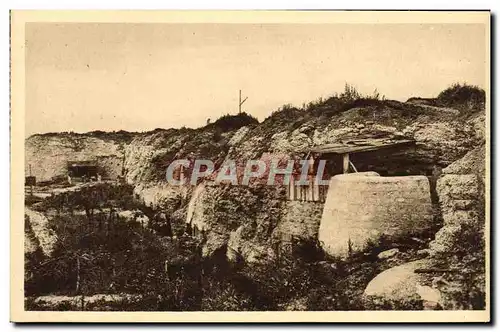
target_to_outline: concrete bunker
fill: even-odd
[[[69,182],[79,182],[109,180],[119,180],[123,178],[124,174],[124,170],[123,166],[124,162],[123,158],[116,156],[108,155],[110,156],[98,156],[94,159],[66,161],[66,174]]]
[[[412,174],[412,170],[409,170],[404,167],[394,167],[394,165],[390,165],[391,156],[402,151],[415,147],[415,141],[406,139],[376,138],[359,138],[355,139],[345,139],[332,144],[328,144],[316,147],[302,152],[309,163],[308,182],[306,185],[298,184],[301,171],[295,170],[287,189],[287,199],[293,201],[302,201],[325,202],[328,190],[328,185],[322,185],[317,182],[318,176],[323,180],[327,180],[338,174],[346,174],[350,172],[367,171],[374,171],[388,175],[407,175]],[[325,161],[324,169],[320,169],[320,162]]]
[[[433,224],[433,212],[430,191],[429,180],[424,176],[381,177],[372,173],[354,173],[343,175],[336,175],[331,179],[320,225],[318,238],[326,252],[333,256],[348,257],[351,253],[363,251],[372,243],[377,243],[382,236],[388,240],[424,232],[432,228]]]
[[[99,169],[98,164],[96,160],[86,160],[82,161],[67,161],[67,172],[68,176],[72,179],[79,179],[83,181],[88,180],[93,178],[97,179],[99,173]]]
[[[415,148],[415,141],[407,139],[379,138],[345,139],[335,143],[312,148],[307,154],[312,169],[311,174],[315,174],[319,160],[326,160],[323,180],[329,179],[328,184],[316,189],[313,182],[309,187],[314,193],[323,193],[324,205],[318,234],[318,238],[327,253],[334,256],[346,257],[352,253],[361,251],[383,238],[388,240],[410,235],[420,234],[432,228],[434,220],[431,196],[431,184],[424,172],[405,160],[405,154]],[[290,187],[289,200],[296,200],[296,196]]]
[[[416,171],[401,166],[394,161],[395,157],[406,151],[415,147],[415,141],[408,139],[378,138],[364,138],[350,139],[348,138],[332,144],[328,144],[315,147],[309,150],[307,157],[314,159],[314,165],[317,165],[321,159],[326,160],[325,175],[329,178],[334,175],[362,171],[374,171],[383,175],[410,175]]]

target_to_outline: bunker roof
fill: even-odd
[[[67,166],[70,167],[79,167],[86,166],[88,167],[97,166],[97,161],[95,160],[82,160],[78,161],[67,161]]]
[[[415,145],[415,140],[391,139],[387,138],[379,139],[372,139],[348,139],[336,142],[337,143],[323,145],[314,147],[309,150],[310,152],[324,154],[339,154],[337,155],[371,151],[375,151],[387,148],[396,147],[401,147],[401,148]]]

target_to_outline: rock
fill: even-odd
[[[190,200],[188,204],[186,215],[186,224],[192,225],[192,227],[196,226],[199,230],[203,230],[205,228],[204,217],[207,201],[210,196],[206,192],[205,186],[202,182],[201,184],[197,186],[193,192]]]
[[[328,271],[332,270],[336,270],[338,267],[336,263],[332,263],[327,261],[320,261],[315,264],[317,265],[323,269]]]
[[[315,128],[315,126],[309,125],[305,125],[303,126],[298,129],[298,132],[302,133],[306,133],[306,134],[313,131]]]
[[[293,132],[289,133],[285,131],[276,133],[271,137],[271,143],[274,152],[281,152],[300,151],[305,149],[310,145],[311,141],[310,137],[298,129]]]
[[[481,184],[484,180],[484,163],[485,163],[484,146],[481,146],[467,153],[462,159],[458,160],[443,170],[443,174],[438,178],[436,189],[439,199],[439,203],[443,216],[444,226],[435,234],[435,238],[429,245],[431,257],[436,257],[440,255],[447,255],[453,251],[462,230],[462,226],[471,225],[478,228],[478,232],[484,227],[482,219],[479,215],[484,215],[484,205],[481,204],[484,196],[484,188]]]
[[[35,238],[33,233],[28,230],[27,229],[24,233],[24,250],[25,254],[30,254],[36,251],[39,247],[39,246]]]
[[[356,127],[356,129],[361,129],[365,128],[365,125],[363,124],[357,124]]]
[[[380,132],[384,132],[394,134],[396,131],[397,130],[396,127],[391,126],[387,126],[379,124],[374,124],[373,127],[373,129]]]
[[[435,158],[432,163],[435,163],[447,165],[452,163],[470,150],[470,146],[478,143],[479,141],[476,137],[471,125],[465,124],[463,122],[455,121],[450,122],[444,121],[438,121],[430,123],[412,123],[402,130],[405,135],[415,139],[418,147],[415,151],[416,155],[411,158],[426,159],[431,162],[429,158],[432,154]]]
[[[470,121],[474,129],[476,137],[479,139],[484,141],[486,137],[485,132],[486,128],[485,121],[485,115],[486,114],[482,113],[480,115]]]
[[[49,227],[49,221],[45,215],[39,212],[32,210],[28,207],[25,207],[25,218],[27,218],[31,226],[31,229],[39,244],[44,254],[49,257],[51,256],[54,249],[58,240],[57,234],[54,230]]]
[[[364,292],[364,296],[373,296],[382,297],[389,300],[404,300],[416,294],[416,285],[421,282],[421,278],[418,274],[414,273],[415,269],[424,267],[426,262],[423,260],[418,260],[391,268],[382,272],[369,282]]]
[[[229,146],[232,146],[238,144],[244,137],[248,132],[249,131],[249,127],[248,126],[244,126],[237,130],[236,132],[231,138],[228,143]]]
[[[435,238],[429,245],[430,253],[431,256],[435,256],[441,254],[445,254],[451,252],[455,246],[456,243],[456,239],[459,235],[461,231],[461,225],[455,225],[446,225],[443,227],[436,233]]]
[[[457,210],[453,211],[450,211],[446,213],[443,214],[443,218],[445,226],[446,225],[456,225],[473,224],[477,224],[478,220],[478,215],[476,211],[470,210],[466,211],[462,210]]]
[[[273,250],[270,247],[263,244],[257,244],[253,241],[253,228],[246,226],[240,226],[238,229],[230,234],[227,244],[228,249],[226,253],[227,259],[232,262],[237,262],[238,258],[243,258],[247,264],[260,263],[271,260],[275,258]]]
[[[466,211],[468,210],[472,210],[475,208],[475,204],[477,204],[477,202],[476,200],[472,200],[468,199],[470,200],[455,200],[451,202],[450,203],[452,209],[455,210],[462,210]]]
[[[478,190],[478,181],[476,175],[472,174],[465,175],[445,174],[438,179],[436,191],[437,190],[441,197],[446,195],[448,200],[452,200],[457,199],[461,200],[468,199],[476,199]],[[446,169],[442,171],[446,174]]]
[[[117,294],[97,294],[89,295],[84,297],[84,306],[93,305],[97,306],[92,308],[95,310],[98,308],[105,312],[107,305],[119,303],[139,301],[142,297],[142,295],[121,293]],[[82,296],[80,295],[73,296],[61,295],[45,295],[32,298],[34,303],[39,307],[45,310],[52,310],[59,305],[63,305],[70,306],[71,310],[81,310]]]
[[[287,201],[283,206],[281,214],[282,214],[281,219],[277,226],[274,230],[272,236],[275,239],[280,240],[289,238],[290,236],[307,240],[317,239],[322,212],[323,208],[323,204],[316,202]]]
[[[417,255],[420,257],[425,257],[429,256],[430,252],[430,250],[428,249],[422,249],[417,251]]]
[[[418,243],[425,243],[425,240],[415,237],[411,237],[410,239],[415,242]]]
[[[217,252],[220,249],[224,248],[227,244],[229,237],[228,235],[221,234],[214,232],[206,232],[206,240],[202,248],[202,257],[206,258],[211,256]]]
[[[169,214],[173,213],[176,207],[186,194],[188,188],[181,186],[171,186],[166,183],[156,183],[158,184],[139,185],[134,188],[134,193],[145,205],[154,209],[160,209]]]
[[[423,275],[415,273],[415,269],[424,268],[428,268],[430,264],[429,260],[424,259],[403,264],[386,270],[379,274],[373,279],[369,283],[366,288],[363,295],[367,303],[376,305],[384,303],[390,303],[404,306],[409,304],[413,301],[423,300],[425,302],[437,303],[440,299],[439,291],[424,284],[425,280]]]
[[[283,200],[277,200],[278,193],[275,187],[269,186],[262,188],[255,188],[248,186],[219,186],[207,184],[196,188],[188,205],[186,216],[186,223],[205,238],[202,249],[202,256],[207,257],[227,247],[226,257],[232,261],[240,259],[248,263],[263,263],[274,258],[274,252],[271,239],[275,228],[281,222]]]
[[[442,170],[445,174],[465,175],[474,174],[480,175],[479,176],[484,179],[485,167],[485,157],[486,152],[484,143],[476,148],[470,151],[464,156],[460,159],[454,162],[450,165]]]
[[[440,294],[439,290],[432,288],[428,286],[423,286],[417,283],[416,288],[417,293],[424,301],[434,303],[436,304],[440,302],[441,298],[441,294]]]
[[[390,258],[394,256],[398,253],[399,253],[399,249],[397,248],[393,248],[379,253],[377,257],[380,259],[386,259]]]
[[[149,217],[145,216],[143,212],[139,210],[122,210],[117,212],[117,215],[121,218],[125,220],[126,222],[130,222],[134,221],[139,223],[143,227],[148,227],[149,223]]]

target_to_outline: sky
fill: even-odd
[[[236,114],[238,110],[238,90],[248,99],[243,106],[244,111],[262,120],[285,103],[297,106],[342,91],[346,83],[352,84],[362,93],[371,94],[376,89],[388,99],[405,100],[413,96],[433,97],[455,81],[486,87],[485,25],[475,24],[198,24],[66,23],[26,23],[26,136],[36,133],[67,131],[84,132],[95,130],[112,130],[144,131],[159,128],[199,127],[225,114]]]

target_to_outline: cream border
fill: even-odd
[[[490,12],[468,12],[350,11],[126,11],[11,11],[11,226],[10,230],[11,246],[11,305],[10,320],[16,322],[209,322],[486,322],[490,320],[490,145],[489,137],[490,127]],[[24,97],[25,85],[24,62],[24,30],[26,22],[119,22],[152,23],[296,23],[309,24],[313,23],[376,24],[437,23],[479,23],[487,25],[485,37],[487,81],[484,85],[487,91],[486,148],[486,223],[487,248],[486,253],[487,309],[483,311],[433,311],[429,312],[393,311],[286,312],[36,312],[24,311],[23,267],[24,249],[24,215]]]

